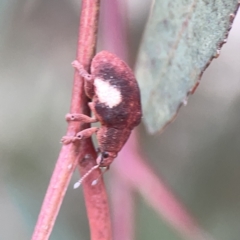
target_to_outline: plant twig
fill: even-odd
[[[135,212],[134,201],[134,196],[132,187],[127,180],[126,182],[121,175],[119,175],[117,171],[114,171],[114,176],[111,177],[111,192],[113,193],[111,198],[112,202],[112,212],[113,232],[114,240],[132,240],[136,238],[134,238],[135,232],[135,225],[134,216]],[[124,210],[120,207],[124,202]]]
[[[78,164],[81,174],[85,173],[95,164],[96,154],[90,138],[77,143],[63,146],[60,153],[44,200],[32,238],[32,240],[46,240],[49,238],[62,202],[64,196],[73,172]],[[100,176],[100,171],[97,169],[84,181],[83,186],[87,210],[90,226],[92,240],[111,240],[111,231],[110,220],[107,197],[105,187],[101,178],[94,187],[91,185],[92,181],[96,179]],[[98,20],[100,0],[82,0],[82,4],[79,31],[79,35],[77,53],[77,60],[82,63],[85,69],[89,70],[92,58],[95,53],[97,34]],[[83,87],[83,80],[79,75],[77,71],[75,71],[71,105],[71,113],[79,113],[90,114],[89,109],[87,106],[88,99],[85,95]],[[68,126],[67,133],[66,135],[74,135],[79,131],[89,126],[86,124],[83,126],[76,122],[70,122]]]
[[[213,239],[205,231],[200,228],[198,224],[188,211],[184,207],[178,199],[174,196],[170,190],[166,185],[159,177],[155,175],[154,171],[146,164],[143,158],[140,154],[138,150],[136,131],[130,135],[131,136],[127,143],[119,154],[119,159],[115,163],[113,167],[115,168],[119,175],[121,175],[124,180],[128,182],[129,186],[139,191],[150,205],[154,208],[159,215],[163,216],[168,223],[179,232],[186,238],[191,240],[196,239],[200,240]]]

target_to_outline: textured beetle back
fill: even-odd
[[[115,55],[106,51],[102,51],[96,55],[93,59],[91,67],[91,74],[93,75],[95,83],[95,93],[93,100],[95,104],[95,109],[98,116],[102,124],[108,126],[113,126],[116,128],[126,128],[132,129],[140,123],[142,114],[141,108],[139,87],[131,69],[127,65],[127,64],[120,59]],[[102,100],[101,96],[98,95],[99,89],[96,89],[99,85],[96,84],[100,80],[116,90],[116,95],[120,93],[121,97],[118,100],[117,96],[110,96],[112,95],[106,93],[106,97],[109,97],[115,105],[106,105],[106,101]]]

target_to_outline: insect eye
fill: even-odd
[[[108,158],[109,157],[109,153],[107,152],[103,152],[102,155],[103,158]]]

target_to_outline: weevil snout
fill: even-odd
[[[113,152],[109,152],[103,151],[102,153],[101,151],[96,161],[97,162],[97,166],[98,165],[101,167],[108,167],[113,161],[117,156],[117,153]]]

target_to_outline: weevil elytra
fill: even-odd
[[[125,62],[124,62],[115,55],[106,51],[100,51],[93,59],[91,65],[91,75],[86,71],[78,61],[75,61],[71,64],[78,70],[80,75],[84,78],[84,86],[86,95],[93,101],[88,103],[93,114],[93,118],[82,114],[73,113],[66,116],[67,121],[78,121],[87,123],[100,122],[101,124],[100,128],[92,127],[84,130],[76,134],[76,136],[66,136],[62,138],[62,141],[65,145],[83,138],[89,137],[94,133],[96,133],[99,146],[99,155],[96,161],[99,167],[109,167],[109,166],[122,148],[129,137],[132,129],[140,123],[142,115],[139,87],[132,71]]]

